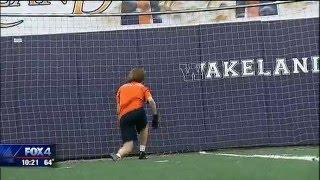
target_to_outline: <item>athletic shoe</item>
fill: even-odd
[[[115,162],[119,160],[120,159],[116,154],[112,153],[110,155],[113,161]]]
[[[146,152],[142,151],[140,151],[139,155],[139,159],[147,159],[149,158],[145,155],[147,155]]]

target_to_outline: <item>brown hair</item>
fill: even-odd
[[[138,82],[140,83],[144,81],[146,73],[145,72],[143,68],[136,68],[132,69],[129,73],[128,78],[127,77],[128,82]]]

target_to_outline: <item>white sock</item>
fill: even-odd
[[[117,156],[120,158],[121,158],[121,156],[118,152],[116,155]]]
[[[147,146],[141,145],[140,146],[140,151],[144,152],[146,147]]]

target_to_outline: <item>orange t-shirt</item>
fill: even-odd
[[[130,82],[132,83],[127,83],[121,86],[118,90],[116,98],[117,99],[117,103],[120,108],[119,116],[121,117],[131,111],[141,108],[143,108],[144,104],[150,96],[151,97],[152,97],[150,91],[147,87],[140,83],[136,82]]]

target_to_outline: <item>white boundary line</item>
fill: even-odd
[[[203,151],[198,152],[201,154],[208,154],[222,156],[240,157],[251,158],[259,158],[276,159],[285,159],[296,160],[313,161],[318,161],[319,163],[319,157],[315,156],[306,155],[302,156],[296,156],[283,154],[281,155],[271,155],[273,154],[267,155],[260,155],[256,154],[250,155],[234,154],[224,153],[210,153]]]
[[[53,169],[68,169],[72,168],[68,166],[66,167],[57,167]]]
[[[154,162],[161,163],[166,163],[170,161],[168,160],[159,160]]]

